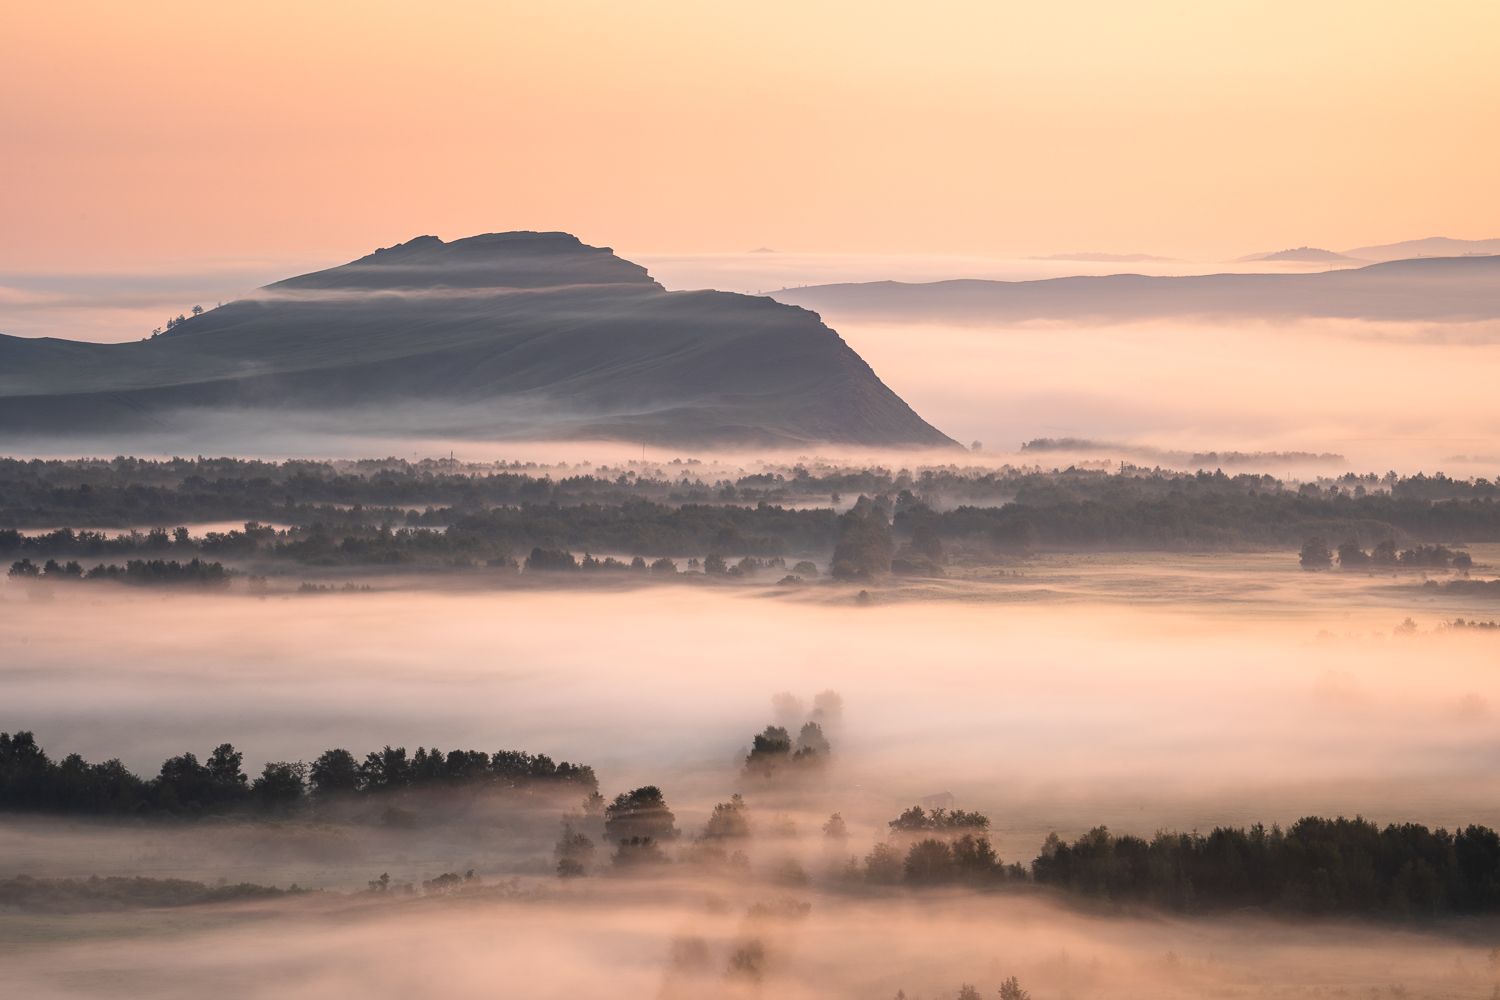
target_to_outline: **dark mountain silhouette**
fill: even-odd
[[[1166,277],[1126,274],[1023,281],[958,280],[927,283],[874,282],[801,287],[772,293],[779,300],[849,318],[919,321],[984,322],[1063,318],[1108,321],[1177,316],[1336,317],[1387,320],[1474,320],[1500,317],[1500,255],[1408,260],[1309,274],[1223,274]]]
[[[765,298],[711,291],[667,292],[641,267],[563,233],[503,233],[446,242],[426,235],[348,264],[276,282],[248,298],[202,313],[145,342],[104,344],[0,336],[0,435],[177,428],[211,412],[238,412],[273,427],[306,415],[341,419],[349,430],[520,438],[624,439],[680,444],[785,444],[827,442],[880,446],[948,446],[954,443],[921,419],[815,314]]]

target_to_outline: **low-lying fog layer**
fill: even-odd
[[[233,911],[101,916],[61,930],[44,923],[22,949],[8,947],[0,982],[11,996],[245,997],[308,1000],[416,997],[635,998],[770,997],[887,1000],[901,990],[912,1000],[949,1000],[967,982],[992,999],[1003,980],[1014,975],[1033,997],[1123,998],[1280,997],[1489,997],[1496,971],[1489,944],[1364,927],[1322,926],[1317,929],[1245,918],[1187,921],[1084,916],[1032,898],[929,895],[921,898],[842,899],[805,891],[755,893],[726,882],[664,880],[649,886],[597,879],[507,898],[396,901],[317,898],[242,906]],[[0,917],[0,932],[9,938],[15,928]]]
[[[945,791],[994,817],[1010,857],[1030,856],[1050,828],[1073,834],[1102,821],[1141,831],[1339,813],[1450,824],[1500,821],[1493,712],[1500,709],[1493,634],[1431,631],[1443,619],[1486,616],[1475,606],[1439,606],[1410,579],[1300,573],[1291,555],[1178,557],[1058,557],[1002,582],[937,584],[857,607],[846,590],[732,593],[684,585],[622,591],[388,592],[257,599],[243,595],[136,595],[104,587],[31,602],[19,586],[0,587],[0,687],[5,729],[30,728],[55,755],[75,750],[92,761],[114,756],[149,774],[166,756],[230,741],[245,751],[250,774],[266,760],[310,759],[333,745],[362,752],[388,744],[523,749],[595,765],[606,794],[654,782],[691,813],[727,796],[750,736],[769,721],[771,693],[838,690],[847,709],[837,732],[846,814],[878,824],[918,797]],[[1421,627],[1415,636],[1393,632],[1408,615]]]
[[[951,997],[967,981],[989,996],[1012,974],[1036,997],[1439,996],[1487,998],[1497,975],[1488,923],[1417,932],[1224,916],[1186,919],[1070,910],[1045,891],[843,893],[825,874],[885,836],[887,820],[920,798],[950,792],[957,807],[986,812],[1002,860],[1027,864],[1051,830],[1070,838],[1097,824],[1139,834],[1340,813],[1449,826],[1498,822],[1496,633],[1437,629],[1441,620],[1482,614],[1391,577],[1302,573],[1288,554],[1165,557],[1048,556],[991,581],[951,580],[880,592],[863,605],[841,587],[788,592],[667,585],[631,590],[392,590],[301,598],[141,594],[105,587],[38,598],[18,585],[0,585],[0,730],[32,729],[50,753],[113,757],[150,776],[166,756],[233,741],[253,775],[267,759],[308,760],[332,746],[363,752],[386,745],[525,749],[595,766],[606,798],[646,783],[661,785],[683,832],[699,831],[716,803],[743,789],[763,836],[751,849],[756,878],[735,880],[685,867],[649,880],[606,873],[567,883],[552,876],[556,814],[498,821],[464,812],[414,828],[222,819],[183,824],[12,818],[0,822],[0,878],[127,875],[327,888],[329,893],[178,910],[56,915],[0,913],[0,994],[200,997],[615,996]],[[843,711],[824,715],[835,758],[814,793],[780,804],[746,787],[740,766],[751,736],[769,722],[797,724],[823,689],[838,691]],[[354,893],[382,871],[410,883],[472,868],[482,888],[451,897]],[[849,821],[849,839],[835,858],[819,828],[835,809]],[[814,880],[777,883],[777,858],[794,859]],[[1498,553],[1475,546],[1480,568]]]
[[[1288,321],[1167,319],[1140,324],[1034,324],[978,326],[865,322],[827,310],[822,317],[924,418],[966,444],[975,439],[1000,453],[1036,437],[1078,437],[1202,450],[1337,452],[1347,458],[1335,471],[1391,468],[1492,476],[1500,462],[1493,444],[1500,429],[1500,405],[1487,380],[1500,356],[1500,332],[1493,323],[1402,324],[1327,320]],[[1256,471],[1280,472],[1273,463]]]

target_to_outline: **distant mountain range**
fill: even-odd
[[[146,341],[116,344],[0,336],[0,443],[28,435],[89,434],[190,428],[213,414],[233,414],[275,430],[312,416],[362,433],[465,436],[478,438],[615,439],[681,445],[796,445],[821,442],[876,446],[954,446],[952,441],[913,412],[838,335],[811,313],[764,298],[713,291],[667,292],[640,266],[563,233],[514,232],[447,241],[425,235],[341,266],[276,282],[249,297],[203,312]]]
[[[1381,262],[1422,257],[1438,257],[1500,254],[1500,239],[1464,240],[1445,237],[1431,237],[1382,245],[1358,247],[1342,252],[1348,257],[1364,261]]]
[[[1444,237],[1432,237],[1382,245],[1360,247],[1338,252],[1306,246],[1269,253],[1260,253],[1237,258],[1236,262],[1276,261],[1318,263],[1378,263],[1415,258],[1484,255],[1500,254],[1500,239],[1480,240],[1463,240]]]
[[[1077,319],[1121,321],[1155,317],[1210,315],[1274,317],[1336,317],[1381,320],[1468,320],[1500,318],[1500,255],[1405,260],[1322,272],[1294,274],[1221,274],[1186,276],[1149,276],[1139,275],[1079,276],[1027,281],[955,280],[924,283],[880,282],[818,285],[778,291],[772,296],[781,301],[848,318],[914,321],[986,322],[1043,319]]]

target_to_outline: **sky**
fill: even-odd
[[[1500,234],[1492,171],[1500,150],[1500,6],[1491,2],[1033,3],[442,3],[154,3],[12,4],[0,36],[0,270],[45,273],[230,268],[276,276],[285,265],[340,261],[427,232],[447,238],[507,229],[562,229],[628,254],[742,252],[762,246],[807,253],[1020,254],[1101,251],[1219,259],[1306,243],[1338,249],[1436,234],[1479,239]]]

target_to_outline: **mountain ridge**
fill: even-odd
[[[421,236],[340,265],[271,283],[252,295],[186,319],[158,337],[123,345],[0,336],[0,435],[87,433],[100,428],[159,428],[216,411],[243,413],[271,426],[308,413],[376,429],[482,437],[550,439],[596,437],[701,445],[834,443],[887,447],[958,447],[920,417],[815,313],[766,298],[712,291],[668,292],[640,266],[564,233],[492,233],[451,242]]]
[[[1125,320],[1169,316],[1220,315],[1287,317],[1297,316],[1385,320],[1470,320],[1500,318],[1500,255],[1401,260],[1312,273],[1278,274],[1231,272],[1205,275],[1157,276],[1124,273],[1007,281],[968,278],[926,283],[880,282],[815,285],[772,292],[776,300],[846,317],[889,320],[948,319],[961,322],[1071,318],[1098,320]]]

